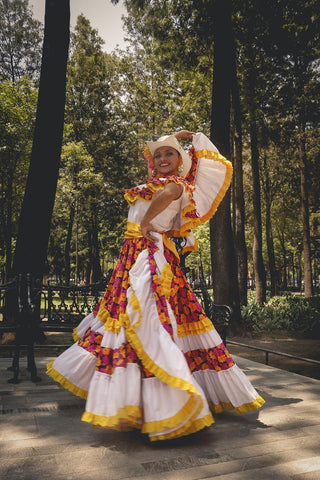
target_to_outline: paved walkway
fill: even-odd
[[[320,480],[320,381],[298,375],[235,357],[238,364],[245,372],[266,401],[266,405],[259,411],[239,416],[231,412],[215,415],[216,424],[196,434],[173,441],[150,443],[146,437],[136,432],[121,433],[93,428],[80,420],[84,402],[63,389],[44,374],[46,363],[52,358],[38,358],[37,363],[42,382],[38,384],[31,383],[26,372],[25,361],[21,362],[21,383],[13,385],[6,382],[13,374],[6,369],[10,364],[10,359],[0,359],[0,479],[13,480],[150,480],[245,480]]]

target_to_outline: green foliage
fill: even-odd
[[[190,273],[188,275],[191,281],[196,280],[203,274],[204,277],[208,279],[211,274],[211,262],[210,245],[210,241],[209,222],[207,222],[199,226],[194,232],[195,237],[197,240],[199,248],[198,251],[192,252],[186,257],[186,267],[190,268]]]
[[[16,237],[18,220],[29,166],[29,157],[31,152],[32,138],[37,98],[37,93],[28,77],[24,77],[14,84],[8,80],[0,83],[0,250],[2,257],[6,259],[6,276],[10,274],[11,266],[12,248]]]
[[[58,183],[52,223],[52,230],[49,243],[48,256],[51,274],[55,274],[62,275],[65,271],[65,266],[62,252],[71,247],[66,245],[69,222],[73,233],[71,241],[72,247],[72,257],[73,261],[72,266],[74,269],[76,261],[79,267],[84,269],[88,261],[88,249],[86,233],[90,226],[92,212],[98,214],[103,207],[101,199],[104,186],[103,177],[101,173],[95,171],[94,161],[85,148],[83,142],[69,142],[62,148],[60,173]]]
[[[108,113],[110,106],[110,79],[113,73],[107,70],[107,63],[101,47],[103,43],[96,30],[92,28],[88,19],[81,15],[77,19],[75,30],[71,36],[71,55],[68,67],[68,74],[66,104],[66,121],[73,126],[72,140],[78,142],[83,141],[88,152],[94,157],[96,164],[101,168],[105,152],[105,146],[107,139],[106,132]]]
[[[0,76],[1,80],[9,80],[15,83],[26,74],[33,79],[38,79],[40,74],[41,45],[42,35],[41,23],[33,18],[27,0],[0,0]]]
[[[285,330],[291,332],[303,333],[308,336],[320,337],[320,295],[314,296],[309,298],[305,298],[301,296],[288,294],[284,296],[277,296],[272,298],[264,305],[260,305],[255,302],[254,298],[250,298],[247,306],[242,307],[242,317],[245,324],[248,328],[254,331],[261,331],[273,332],[277,330]]]
[[[210,128],[213,68],[213,29],[212,4],[209,0],[195,1],[125,0],[129,12],[125,21],[132,47],[127,51],[115,51],[110,55],[102,51],[102,39],[82,14],[73,33],[68,72],[65,137],[50,243],[49,257],[51,272],[64,273],[64,250],[72,206],[77,198],[78,212],[78,252],[79,268],[85,269],[88,255],[87,230],[93,208],[98,216],[99,240],[105,263],[111,264],[119,249],[125,227],[127,206],[123,198],[124,189],[145,181],[147,173],[143,152],[146,140],[184,128],[208,133]],[[232,2],[237,67],[243,113],[244,153],[244,183],[246,210],[246,238],[248,249],[249,270],[252,276],[253,213],[248,118],[248,68],[251,61],[255,72],[255,97],[262,193],[262,219],[266,219],[266,190],[271,197],[272,231],[279,282],[294,274],[298,283],[303,275],[298,138],[298,121],[302,116],[306,122],[306,138],[309,169],[309,197],[311,217],[311,239],[315,279],[320,274],[319,131],[319,11],[314,0],[291,2],[281,0],[269,1]],[[26,71],[34,78],[39,70],[41,29],[38,23],[33,20],[25,0],[0,0],[0,75],[15,80],[17,89],[7,82],[2,82],[0,101],[0,132],[1,138],[0,163],[1,183],[0,252],[5,256],[9,237],[15,242],[15,233],[28,167],[36,100],[36,93],[27,79],[16,81]],[[205,277],[210,275],[210,250],[208,226],[203,225],[196,232],[201,252],[189,254],[186,264],[195,271],[202,265]],[[75,267],[75,223],[71,243],[71,265]],[[14,70],[7,61],[12,52],[14,61]],[[268,254],[264,236],[263,254],[266,261]],[[251,308],[261,310],[250,302]]]

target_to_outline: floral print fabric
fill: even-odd
[[[226,370],[234,365],[234,363],[231,357],[223,343],[215,347],[207,349],[199,349],[186,352],[185,355],[187,361],[190,369],[192,373],[201,370],[205,370],[209,369],[214,370],[218,372],[222,370]]]
[[[210,330],[214,327],[207,317],[187,281],[179,265],[178,258],[168,249],[164,247],[164,253],[170,267],[169,289],[165,292],[163,286],[163,279],[159,278],[157,266],[154,255],[157,250],[156,243],[148,242],[142,238],[126,239],[122,246],[118,261],[102,303],[102,308],[115,319],[119,319],[120,315],[125,313],[127,305],[127,290],[130,285],[129,278],[129,272],[141,251],[147,249],[151,276],[152,288],[160,323],[173,340],[173,329],[171,324],[167,306],[168,301],[177,322],[178,335],[182,336]],[[134,363],[140,366],[142,378],[148,378],[153,376],[141,363],[135,351],[128,342],[124,342],[116,349],[101,347],[102,334],[95,332],[88,328],[84,336],[78,340],[78,345],[97,357],[96,371],[112,375],[117,367],[126,367],[127,364]],[[234,363],[225,346],[221,344],[209,349],[198,349],[185,352],[185,357],[191,372],[208,369],[219,371],[232,367]],[[97,311],[101,312],[101,303]]]
[[[113,374],[115,369],[119,367],[126,367],[127,364],[134,363],[139,365],[141,370],[142,378],[148,378],[153,376],[140,362],[135,351],[128,342],[124,342],[117,348],[113,349],[109,347],[102,347],[101,345],[102,335],[88,328],[88,329],[84,336],[78,341],[78,345],[90,353],[97,357],[96,370],[97,371],[111,375]]]

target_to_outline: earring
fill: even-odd
[[[179,177],[180,176],[182,176],[183,170],[183,164],[181,163],[178,168]]]

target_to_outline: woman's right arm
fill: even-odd
[[[156,231],[152,224],[151,221],[158,215],[168,207],[172,201],[177,200],[181,196],[183,189],[182,185],[173,182],[169,182],[164,188],[152,201],[147,211],[141,221],[141,227],[142,235],[149,240],[156,241],[158,240],[149,232]]]

